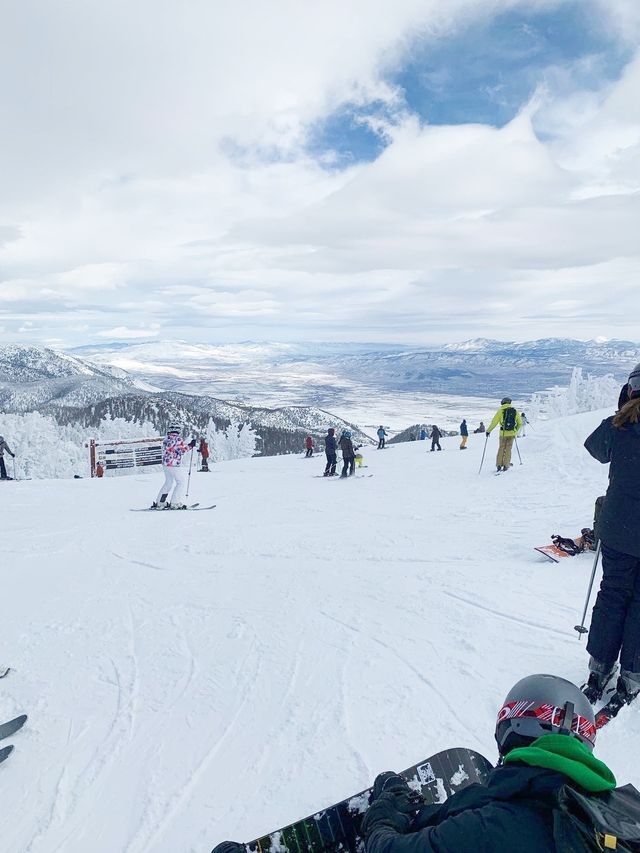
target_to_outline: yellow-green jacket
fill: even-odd
[[[509,408],[516,408],[511,404],[503,404],[498,410],[486,430],[488,434],[500,423],[500,435],[507,437],[515,437],[522,426],[522,421],[520,413],[516,409],[515,428],[512,430],[504,430],[502,427],[502,423],[505,410]]]

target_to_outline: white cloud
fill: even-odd
[[[31,318],[46,336],[142,338],[185,330],[195,337],[301,336],[407,339],[576,333],[570,322],[579,313],[582,336],[635,334],[640,172],[640,58],[629,64],[621,80],[596,92],[574,92],[559,100],[543,89],[513,122],[500,130],[486,126],[424,127],[407,114],[382,127],[392,143],[375,162],[340,171],[326,170],[303,150],[308,127],[347,99],[363,103],[374,96],[396,107],[396,92],[383,81],[383,70],[398,62],[419,32],[449,33],[462,18],[526,4],[513,0],[414,0],[307,3],[300,0],[173,4],[71,1],[65,4],[10,4],[0,36],[0,110],[13,131],[4,141],[0,162],[4,183],[0,206],[0,305],[15,330]],[[640,21],[637,3],[607,2],[606,20],[628,39]],[[525,7],[562,5],[562,0],[541,1]]]

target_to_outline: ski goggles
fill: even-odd
[[[498,724],[507,720],[517,718],[534,718],[541,723],[557,729],[564,729],[569,730],[568,721],[565,721],[565,708],[549,704],[538,704],[534,701],[522,700],[506,704],[499,712],[497,719]],[[594,722],[574,712],[570,728],[571,732],[587,740],[593,745],[595,744],[597,730]]]

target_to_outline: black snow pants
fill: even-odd
[[[341,476],[345,477],[349,475],[353,475],[355,472],[355,455],[343,457],[343,466]]]
[[[434,451],[437,446],[437,450],[441,450],[441,447],[439,441],[439,437],[435,436],[432,438],[432,442],[431,451]]]
[[[334,452],[326,451],[327,464],[326,465],[324,474],[327,475],[331,474],[335,474],[336,467],[337,463],[337,455],[335,451]]]
[[[313,448],[307,448],[306,451],[305,457],[308,458],[312,457],[313,455]]]
[[[603,575],[600,588],[592,614],[587,646],[587,651],[598,662],[606,666],[613,665],[620,654],[620,666],[623,671],[640,675],[640,558],[626,554],[602,544],[602,555]]]
[[[7,479],[7,473],[3,456],[0,456],[0,479]]]
[[[378,450],[379,449],[383,449],[385,446],[385,437],[383,436],[379,438]]]

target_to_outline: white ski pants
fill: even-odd
[[[158,494],[157,501],[159,504],[163,499],[163,495],[166,501],[176,505],[180,505],[184,503],[184,495],[186,487],[187,474],[187,470],[179,466],[169,466],[163,465],[163,470],[165,477],[164,483]]]

